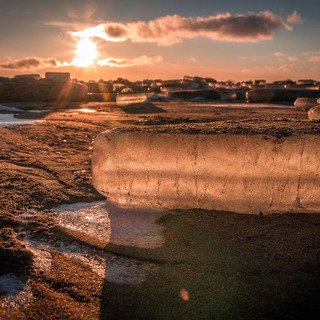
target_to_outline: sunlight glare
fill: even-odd
[[[86,38],[83,38],[79,40],[76,53],[77,53],[77,57],[73,58],[72,65],[74,65],[78,67],[86,67],[94,62],[96,58],[97,54],[96,46],[90,39]]]

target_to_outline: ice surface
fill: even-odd
[[[51,254],[51,250],[57,250],[67,257],[79,260],[89,266],[92,270],[100,276],[111,282],[123,284],[135,284],[144,281],[147,272],[156,267],[154,264],[144,262],[142,263],[138,260],[121,257],[106,252],[102,250],[93,249],[85,245],[75,242],[67,243],[63,241],[47,242],[36,240],[26,236],[23,242],[26,246],[26,248],[32,251],[35,256],[34,268],[38,270],[49,271],[51,267],[51,263],[52,259]]]
[[[26,119],[21,119],[15,118],[13,114],[0,114],[0,127],[15,126],[25,125],[29,125],[39,123],[43,121],[44,120]]]
[[[61,225],[67,228],[78,231],[83,232],[91,236],[107,242],[109,242],[111,234],[111,230],[110,221],[108,213],[101,202],[94,202],[92,203],[78,203],[70,205],[63,205],[53,209],[50,211],[54,211],[58,213],[58,220]]]
[[[78,203],[70,205],[63,205],[50,210],[58,213],[58,222],[63,226],[72,230],[83,232],[91,236],[107,242],[120,245],[133,246],[144,248],[152,248],[162,246],[164,239],[161,235],[161,227],[154,222],[160,212],[149,209],[134,208],[136,209],[122,208],[118,207],[107,201],[87,203]]]
[[[8,107],[3,105],[0,105],[0,111],[14,112],[23,111],[23,110],[12,107]]]
[[[87,234],[94,238],[116,244],[131,246],[136,246],[146,248],[153,248],[162,245],[164,239],[160,235],[161,228],[154,222],[159,213],[148,209],[126,209],[117,207],[106,201],[88,203],[79,203],[68,205],[63,205],[49,210],[57,214],[57,221],[61,226]],[[28,250],[34,254],[34,260],[33,269],[45,272],[50,271],[52,258],[51,253],[52,250],[57,250],[67,257],[79,260],[87,265],[96,273],[110,282],[134,284],[144,281],[147,272],[156,267],[154,264],[118,256],[107,252],[103,250],[94,249],[86,245],[75,242],[53,241],[47,242],[43,240],[34,239],[27,235],[22,240]],[[26,223],[29,217],[40,213],[34,210],[30,210],[19,217]]]

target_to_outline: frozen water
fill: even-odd
[[[107,242],[109,242],[111,234],[111,229],[109,216],[107,211],[103,207],[101,202],[94,202],[92,203],[78,203],[70,205],[63,205],[53,209],[50,211],[54,211],[58,213],[58,220],[61,225],[67,228],[85,233],[91,236]]]
[[[15,126],[25,125],[29,125],[41,122],[44,120],[26,119],[19,119],[14,117],[14,114],[1,114],[0,112],[0,127]]]
[[[161,228],[154,222],[158,215],[158,211],[153,211],[149,209],[134,209],[120,208],[106,201],[100,201],[89,203],[79,203],[68,205],[62,205],[50,210],[57,215],[57,221],[61,226],[87,234],[94,238],[115,244],[131,246],[136,246],[144,248],[152,248],[163,245],[164,239],[160,235]],[[107,252],[103,250],[94,249],[86,245],[75,242],[54,241],[46,242],[25,236],[22,240],[28,250],[34,254],[34,260],[33,269],[46,272],[50,270],[52,258],[51,253],[52,250],[57,250],[67,257],[79,260],[89,266],[95,273],[109,281],[117,283],[123,283],[134,284],[143,281],[147,273],[156,266],[153,264],[123,257],[118,256]],[[23,222],[27,222],[29,217],[40,212],[30,210],[20,216]]]
[[[155,223],[160,211],[147,208],[122,208],[115,205],[110,202],[106,201],[103,204],[108,213],[111,223],[111,237],[110,242],[114,244],[130,246],[134,246],[142,248],[153,248],[161,246],[164,242],[164,239],[162,235],[162,229],[159,225]]]
[[[0,105],[0,111],[13,112],[23,111],[23,110],[12,107],[8,107],[3,105]]]
[[[111,282],[123,284],[135,284],[144,281],[147,272],[155,268],[155,265],[150,263],[145,262],[141,263],[140,261],[117,256],[106,252],[102,250],[93,249],[87,246],[75,242],[69,243],[58,241],[48,243],[43,241],[32,239],[27,236],[23,241],[27,249],[31,250],[34,254],[34,268],[38,270],[49,271],[51,267],[52,256],[51,255],[51,250],[57,250],[67,257],[79,260],[89,266],[92,270],[100,276]]]
[[[159,212],[149,209],[134,208],[136,209],[122,208],[118,207],[107,201],[100,202],[86,203],[78,203],[70,205],[63,205],[50,210],[58,213],[58,222],[63,226],[72,230],[83,232],[91,236],[107,242],[119,245],[134,246],[145,248],[153,248],[163,245],[164,239],[161,235],[161,227],[154,222],[158,216]]]

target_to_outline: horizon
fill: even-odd
[[[232,80],[237,81],[263,79],[269,82],[287,79],[312,79],[319,80],[320,62],[320,48],[317,31],[320,26],[317,14],[320,4],[317,0],[269,1],[249,1],[241,4],[234,0],[224,1],[223,3],[206,0],[198,0],[196,6],[192,1],[165,0],[160,3],[154,3],[144,0],[139,0],[133,3],[128,0],[117,1],[101,1],[71,0],[66,3],[62,0],[50,1],[31,0],[26,3],[17,0],[13,0],[1,6],[3,32],[0,37],[3,45],[0,51],[0,75],[6,77],[13,77],[20,74],[38,73],[42,76],[47,72],[69,72],[73,78],[87,81],[91,80],[124,78],[133,81],[145,79],[179,79],[186,75],[195,75],[201,77],[210,77],[220,81]]]

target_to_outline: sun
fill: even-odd
[[[71,64],[76,66],[79,67],[86,67],[90,65],[91,64],[93,64],[96,59],[97,55],[96,45],[89,39],[87,38],[83,38],[81,39],[80,39],[77,45],[76,55],[77,53],[77,55],[73,60]]]

